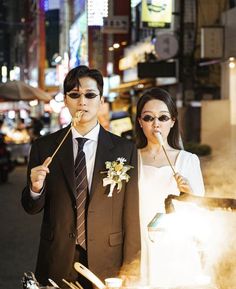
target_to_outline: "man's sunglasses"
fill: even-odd
[[[153,122],[155,119],[156,118],[161,122],[166,122],[170,120],[172,118],[167,115],[164,115],[164,114],[158,117],[154,116],[156,117],[147,114],[143,116],[142,119],[143,121],[148,122]]]
[[[83,95],[86,97],[84,98],[91,99],[92,99],[98,96],[100,94],[98,94],[91,92],[83,93],[73,92],[70,92],[66,93],[69,97],[73,99],[77,99]]]

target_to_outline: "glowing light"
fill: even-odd
[[[15,71],[14,70],[10,70],[10,78],[11,82],[13,80],[15,80]]]
[[[231,69],[235,68],[235,63],[234,62],[230,62],[229,65],[230,70]]]
[[[55,59],[55,61],[54,59],[55,63],[60,63],[62,59],[62,58],[59,54]]]
[[[4,84],[7,80],[7,66],[2,66],[1,69],[2,79],[2,81]]]
[[[14,110],[10,110],[8,113],[8,117],[11,119],[14,119],[15,117],[15,111]]]
[[[55,100],[58,102],[64,101],[64,94],[61,92],[60,92],[55,96]]]
[[[29,102],[29,105],[33,107],[37,105],[38,105],[38,100],[33,100]]]
[[[14,73],[14,79],[16,80],[20,80],[20,67],[16,66],[15,65],[13,69]]]
[[[114,43],[113,46],[116,50],[117,49],[120,47],[120,44],[118,43]]]
[[[7,76],[7,66],[2,66],[1,70],[2,74],[2,76]]]
[[[60,113],[63,107],[64,107],[64,103],[55,101],[53,98],[50,102],[50,105],[52,109],[55,113]]]

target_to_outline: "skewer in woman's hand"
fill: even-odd
[[[188,180],[178,173],[175,173],[174,176],[177,183],[178,188],[180,192],[192,194],[192,190],[188,181]]]

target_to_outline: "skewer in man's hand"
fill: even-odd
[[[47,158],[42,165],[35,167],[31,169],[31,173],[30,177],[31,179],[31,190],[36,193],[40,193],[43,187],[46,176],[49,172],[48,166],[49,166],[53,159],[55,155],[61,146],[71,130],[72,126],[76,127],[79,123],[84,112],[82,111],[77,111],[75,114],[75,115],[72,120],[71,126],[62,140],[52,155],[52,156]]]
[[[41,189],[42,190],[46,176],[49,172],[49,168],[48,167],[51,162],[52,158],[48,156],[42,165],[33,168],[32,167],[30,176],[31,182],[31,190],[35,193],[40,193]]]

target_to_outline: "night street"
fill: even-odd
[[[24,185],[26,173],[26,166],[17,166],[9,176],[9,181],[5,184],[0,184],[0,194],[1,214],[0,212],[1,226],[0,251],[1,252],[0,265],[0,288],[11,289],[22,288],[21,281],[24,272],[30,271],[34,271],[36,259],[39,238],[40,220],[41,215],[31,216],[26,214],[21,206],[20,200],[21,196],[21,191]]]
[[[84,289],[92,287],[76,271],[75,261],[85,265],[104,282],[106,289],[113,287],[105,280],[120,276],[124,281],[118,289],[236,289],[236,56],[236,0],[70,0],[1,0],[0,5],[0,269],[0,289],[47,289],[52,280],[61,288],[80,288],[73,285],[78,281]],[[38,287],[30,278],[37,268]],[[25,193],[21,203],[22,192],[27,183]],[[27,163],[30,170],[27,178]]]

